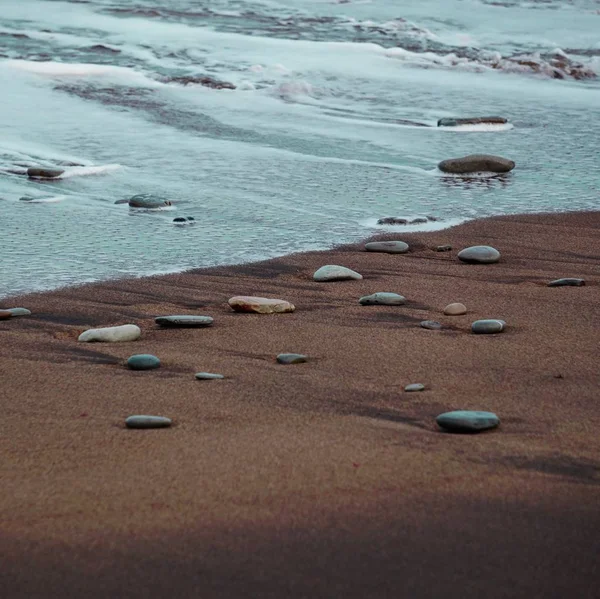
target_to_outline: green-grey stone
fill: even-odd
[[[359,280],[363,278],[360,274],[346,267],[335,265],[325,265],[318,269],[313,275],[313,279],[318,282],[338,281],[345,280]]]
[[[577,278],[561,278],[551,282],[546,285],[550,287],[567,286],[585,286],[585,280]]]
[[[402,241],[397,240],[395,241],[390,241],[370,242],[365,245],[365,250],[373,252],[394,253],[404,253],[408,252],[409,248],[408,244]]]
[[[157,428],[165,428],[171,426],[172,422],[171,419],[165,417],[146,415],[131,415],[125,421],[125,423],[128,428],[142,429]]]
[[[492,334],[499,333],[503,331],[506,325],[505,321],[497,319],[486,319],[482,320],[478,320],[472,323],[471,328],[472,332],[476,334]]]
[[[223,375],[219,374],[204,372],[200,372],[195,374],[195,378],[199,380],[211,380],[222,379],[226,378]]]
[[[480,411],[453,411],[439,415],[436,419],[437,424],[448,431],[461,433],[478,432],[497,427],[500,423],[498,416],[492,412]]]
[[[31,311],[27,309],[19,307],[15,308],[11,308],[6,310],[11,313],[13,318],[14,317],[21,316],[26,316],[31,315]]]
[[[415,384],[410,384],[406,386],[405,385],[404,391],[409,392],[415,392],[422,391],[425,389],[425,385],[424,385],[420,383],[413,383]]]
[[[442,324],[436,321],[426,320],[428,321],[422,321],[420,324],[421,327],[426,329],[433,330],[438,330],[442,329]]]
[[[472,263],[489,264],[498,262],[500,258],[500,253],[495,248],[488,246],[474,246],[463,249],[459,252],[457,256],[459,260],[468,263]]]
[[[127,363],[128,367],[133,370],[147,370],[154,369],[160,367],[161,363],[158,357],[148,354],[136,354],[128,358]]]
[[[402,305],[406,303],[406,298],[396,293],[384,292],[379,292],[359,298],[359,303],[362,305]]]
[[[204,327],[211,326],[214,322],[212,317],[200,315],[173,315],[171,316],[163,316],[155,318],[155,322],[159,325],[165,327]]]
[[[277,356],[277,362],[281,364],[294,364],[306,362],[309,358],[305,355],[292,353],[282,353]]]

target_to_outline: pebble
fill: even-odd
[[[167,206],[171,206],[171,202],[162,197],[154,196],[151,194],[139,194],[130,198],[128,201],[129,206],[136,208],[155,209]]]
[[[0,320],[6,320],[11,318],[12,317],[12,313],[8,310],[0,310]]]
[[[199,380],[208,380],[225,379],[224,375],[212,373],[202,372],[200,372],[195,374],[195,378]]]
[[[436,419],[437,424],[441,427],[449,431],[461,433],[478,432],[489,429],[496,428],[500,423],[498,416],[492,412],[480,411],[464,411],[454,411],[441,414]]]
[[[136,325],[131,324],[121,325],[121,326],[90,329],[84,332],[79,336],[78,341],[85,342],[123,342],[134,341],[140,338],[141,334],[140,328]]]
[[[363,276],[356,272],[348,268],[337,265],[325,265],[318,269],[313,275],[313,279],[318,282],[322,282],[346,280],[359,280],[363,279]]]
[[[551,282],[546,285],[550,287],[569,286],[585,286],[585,280],[576,278],[561,278]]]
[[[406,303],[406,298],[396,293],[384,292],[379,292],[359,298],[359,303],[362,305],[402,305]]]
[[[137,354],[129,357],[127,361],[127,365],[130,369],[135,370],[147,370],[159,368],[161,364],[159,358],[153,355],[149,354]]]
[[[440,252],[445,252],[453,250],[451,245],[439,245],[434,248],[435,251]]]
[[[31,315],[31,311],[25,308],[18,307],[16,308],[11,308],[6,310],[11,313],[12,317],[25,316]]]
[[[169,316],[155,317],[155,323],[161,326],[166,327],[207,327],[212,325],[214,321],[212,317],[200,315],[173,315]]]
[[[36,167],[31,167],[27,169],[27,173],[28,177],[33,178],[43,178],[41,179],[50,178],[56,178],[60,176],[65,172],[64,169],[59,169]]]
[[[438,164],[438,168],[443,172],[455,174],[465,174],[479,172],[486,172],[505,173],[511,171],[515,166],[515,162],[506,158],[491,155],[479,154],[474,154],[459,158],[449,159],[443,161]]]
[[[408,252],[409,248],[408,244],[402,241],[397,240],[394,241],[370,242],[365,245],[365,250],[373,252],[396,253],[404,253]]]
[[[443,118],[438,120],[437,125],[439,127],[454,127],[462,125],[479,124],[505,124],[508,122],[506,118],[494,116],[489,117],[482,117],[460,118]]]
[[[445,315],[463,315],[467,313],[467,309],[465,305],[461,303],[451,303],[445,307],[443,311]]]
[[[409,392],[417,392],[422,391],[425,389],[425,385],[424,385],[420,383],[413,383],[415,384],[410,384],[404,387],[404,391]]]
[[[505,321],[496,319],[487,319],[483,320],[478,320],[472,323],[471,329],[473,333],[478,334],[492,334],[499,333],[503,331],[506,325]]]
[[[422,321],[420,324],[421,327],[426,329],[433,330],[438,330],[442,329],[442,324],[436,321],[426,320],[428,321]]]
[[[144,429],[153,428],[163,428],[170,427],[172,423],[171,419],[165,417],[146,415],[131,415],[125,421],[125,423],[128,428]]]
[[[307,362],[308,358],[306,355],[291,353],[282,353],[277,356],[277,362],[281,364],[294,364]]]
[[[285,300],[251,296],[234,296],[227,301],[229,305],[235,312],[252,312],[262,314],[294,312],[295,308],[293,304]]]
[[[471,246],[460,251],[457,256],[460,261],[467,263],[472,263],[489,264],[498,262],[500,258],[500,252],[491,246]]]

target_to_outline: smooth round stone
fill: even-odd
[[[480,411],[454,411],[440,414],[436,419],[437,425],[448,431],[462,433],[478,432],[489,429],[496,428],[500,423],[498,416],[492,412]]]
[[[362,275],[348,268],[337,265],[325,265],[318,269],[313,275],[313,279],[318,282],[322,282],[346,280],[359,280],[363,279]]]
[[[8,310],[0,310],[0,320],[6,320],[11,318],[12,317],[12,313]]]
[[[505,321],[496,319],[487,319],[483,320],[478,320],[472,323],[471,328],[472,332],[476,334],[492,334],[499,333],[503,331],[506,325]]]
[[[229,305],[235,312],[250,312],[262,314],[281,313],[287,313],[295,311],[295,306],[291,303],[285,300],[252,296],[234,296],[227,301]]]
[[[439,127],[454,127],[463,125],[484,124],[505,124],[508,122],[506,118],[494,116],[488,117],[476,117],[454,118],[443,118],[438,120],[437,125]]]
[[[500,258],[500,252],[491,246],[471,246],[460,251],[457,255],[458,259],[466,263],[472,263],[489,264],[498,262]]]
[[[512,170],[516,166],[514,161],[497,156],[481,154],[474,154],[459,158],[449,159],[443,161],[438,164],[438,169],[446,173],[459,174],[465,174],[479,172],[485,172],[506,173]]]
[[[195,378],[199,380],[208,380],[225,379],[224,375],[214,373],[200,372],[195,374]]]
[[[291,353],[282,353],[277,356],[277,362],[281,364],[294,364],[307,362],[308,358],[306,355]]]
[[[362,305],[402,305],[406,303],[406,298],[396,293],[384,292],[379,292],[359,298],[359,303]]]
[[[19,307],[15,308],[12,308],[5,310],[11,313],[12,317],[25,316],[31,315],[31,311],[27,309]]]
[[[546,285],[550,287],[569,286],[585,286],[585,280],[576,278],[561,278],[551,282]]]
[[[415,384],[410,384],[406,386],[405,385],[404,391],[409,392],[417,392],[422,391],[425,389],[425,385],[424,385],[420,383],[413,383]]]
[[[463,315],[467,313],[467,309],[465,305],[461,303],[451,303],[445,307],[443,311],[445,315]]]
[[[127,365],[130,369],[135,370],[147,370],[159,368],[161,364],[159,358],[153,355],[149,354],[137,354],[129,357],[127,361]]]
[[[434,248],[435,251],[440,252],[445,252],[453,250],[451,245],[439,245]]]
[[[420,324],[421,327],[426,329],[433,330],[438,330],[442,329],[442,324],[436,321],[426,320],[428,321],[422,321]]]
[[[199,315],[173,315],[169,316],[155,317],[155,323],[164,327],[207,327],[212,325],[214,321],[212,317]]]
[[[79,336],[78,341],[83,342],[125,342],[134,341],[140,338],[141,334],[141,329],[136,325],[129,324],[120,326],[91,329],[84,332]]]
[[[125,423],[128,428],[142,429],[159,428],[163,428],[170,427],[172,423],[171,419],[164,417],[148,415],[131,415],[125,421]]]
[[[155,209],[167,206],[171,206],[171,202],[161,197],[155,196],[151,194],[139,194],[130,198],[128,201],[129,206],[136,208]]]
[[[36,167],[31,167],[27,169],[27,175],[31,178],[43,178],[41,179],[50,178],[56,178],[65,173],[64,169],[59,169]]]
[[[396,240],[398,241],[393,241],[371,242],[365,244],[365,250],[373,252],[394,253],[404,253],[408,252],[409,248],[408,244],[402,241]]]

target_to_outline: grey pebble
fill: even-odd
[[[207,327],[212,325],[214,321],[212,317],[203,315],[171,315],[169,316],[164,316],[156,317],[155,320],[156,324],[165,327]]]
[[[439,245],[434,248],[435,251],[440,252],[445,252],[453,250],[451,245]]]
[[[294,364],[307,362],[308,358],[306,355],[291,353],[282,353],[277,356],[277,362],[281,364]]]
[[[502,332],[505,329],[506,325],[505,321],[497,319],[485,319],[481,320],[478,320],[472,323],[471,328],[472,332],[476,334],[493,334]]]
[[[137,354],[129,357],[127,361],[127,365],[130,369],[135,370],[146,370],[155,369],[160,367],[161,363],[158,357],[150,354]]]
[[[415,384],[410,384],[404,387],[404,391],[409,392],[415,392],[422,391],[425,389],[425,385],[424,385],[420,383],[413,383]]]
[[[577,278],[561,278],[548,283],[547,287],[571,286],[584,286],[586,280]]]
[[[457,254],[458,259],[466,263],[472,263],[489,264],[498,262],[500,258],[500,253],[495,248],[488,246],[472,246],[462,250]]]
[[[501,423],[497,415],[491,412],[481,411],[453,411],[439,415],[436,419],[437,424],[442,428],[452,432],[463,433],[467,433],[480,432],[484,430],[495,428]]]
[[[19,307],[15,308],[11,308],[9,309],[5,309],[12,314],[12,317],[22,316],[26,316],[31,315],[31,311],[27,309]]]
[[[208,380],[225,379],[224,375],[212,373],[204,372],[200,372],[195,374],[195,378],[199,380]]]
[[[404,253],[408,252],[409,248],[408,244],[399,240],[394,241],[390,241],[372,242],[365,244],[365,250],[373,252],[394,253]]]
[[[125,421],[127,428],[143,429],[156,428],[163,428],[170,427],[172,423],[171,419],[164,417],[148,415],[133,415],[128,417]]]
[[[406,298],[396,293],[384,292],[379,292],[366,296],[362,296],[359,300],[360,305],[402,305],[406,303]]]
[[[428,321],[422,321],[420,324],[421,327],[426,329],[433,330],[438,330],[442,329],[442,324],[436,321],[426,320]]]

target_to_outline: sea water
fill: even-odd
[[[600,202],[600,6],[597,1],[377,0],[0,0],[0,296],[120,277],[135,277],[212,265],[239,263],[353,241],[380,231],[406,231],[448,226],[473,218],[512,213],[598,209]],[[440,160],[472,153],[499,154],[517,162],[510,175],[463,178],[442,175],[435,167]],[[435,127],[439,117],[507,116],[506,126]],[[173,205],[157,211],[136,210],[114,202],[145,192],[169,199]],[[27,179],[27,166],[59,166],[66,171],[59,179],[44,181]],[[438,219],[421,225],[380,226],[377,219],[387,217]],[[190,216],[195,224],[178,227],[172,219]]]

